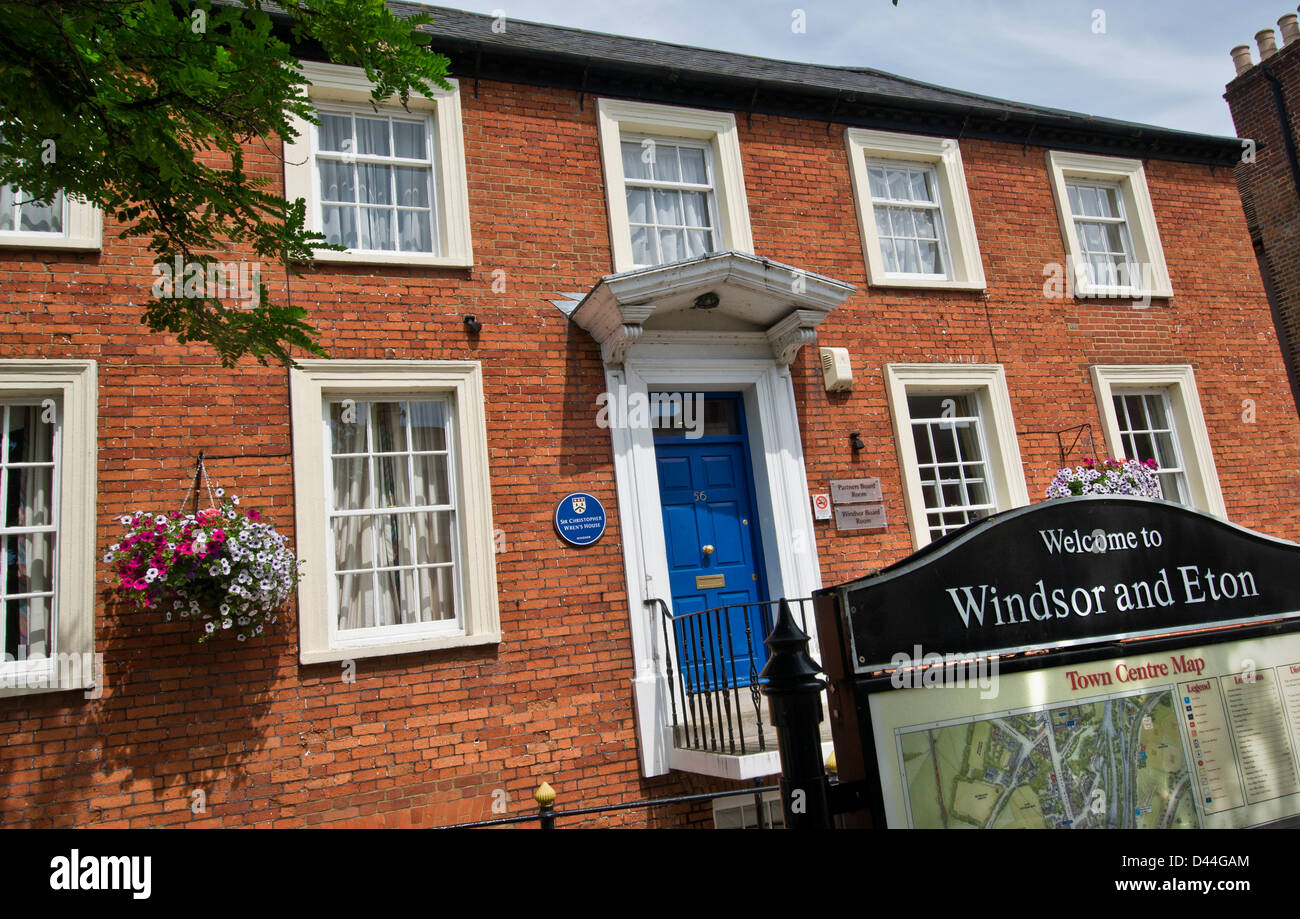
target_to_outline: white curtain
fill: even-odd
[[[336,547],[336,570],[364,569],[356,574],[339,574],[339,629],[348,629],[443,620],[455,618],[453,555],[454,510],[402,511],[398,509],[450,504],[449,460],[444,403],[431,401],[358,403],[355,407],[357,422],[351,426],[342,421],[339,403],[331,407],[335,510],[375,510],[375,514],[338,517],[333,522]],[[348,457],[340,453],[366,454]]]

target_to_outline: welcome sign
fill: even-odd
[[[863,579],[823,591],[837,596],[855,672],[863,675],[895,666],[891,661],[919,646],[928,652],[989,655],[1054,648],[1273,618],[1300,618],[1300,546],[1241,528],[1220,519],[1170,502],[1124,497],[1084,497],[1055,500],[991,517],[935,543],[900,564]]]

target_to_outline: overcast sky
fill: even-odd
[[[1222,91],[1234,73],[1228,50],[1236,44],[1250,44],[1257,61],[1253,35],[1296,7],[1274,0],[903,0],[895,7],[887,0],[617,0],[492,0],[474,3],[434,3],[484,13],[501,10],[511,18],[801,62],[869,67],[948,87],[1079,112],[1219,135],[1236,135]],[[803,10],[806,32],[794,32],[796,10]]]

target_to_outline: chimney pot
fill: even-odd
[[[1295,12],[1285,15],[1278,20],[1278,25],[1281,32],[1282,41],[1284,46],[1288,46],[1298,38],[1300,38],[1300,20]]]
[[[1258,32],[1255,37],[1262,61],[1272,56],[1276,51],[1275,33],[1271,27]]]
[[[1253,65],[1251,57],[1251,48],[1247,45],[1243,44],[1235,47],[1230,51],[1237,75],[1241,75],[1250,69]]]

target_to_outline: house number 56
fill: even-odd
[[[694,491],[694,501],[699,502],[707,500],[706,492],[700,491]]]

